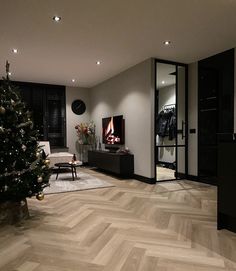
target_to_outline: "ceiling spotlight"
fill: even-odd
[[[171,41],[167,40],[163,42],[165,46],[166,45],[167,46],[171,44]]]
[[[161,84],[165,84],[165,81],[161,81]]]
[[[54,16],[53,19],[55,22],[59,22],[61,19],[61,17],[59,16]]]
[[[10,72],[8,72],[8,75],[11,76],[13,74]]]
[[[101,61],[96,61],[96,65],[101,65]]]
[[[72,79],[73,84],[75,81],[75,79]]]
[[[18,49],[14,48],[12,50],[13,53],[17,54],[18,53]]]

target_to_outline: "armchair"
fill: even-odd
[[[72,161],[73,155],[73,154],[67,152],[63,152],[51,153],[50,145],[49,141],[39,141],[38,143],[42,148],[50,161],[50,167],[54,167],[55,163],[69,162]]]

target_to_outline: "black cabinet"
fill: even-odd
[[[211,184],[217,184],[217,165],[218,143],[218,138],[219,134],[232,133],[233,131],[234,103],[233,105],[234,97],[234,49],[227,51],[200,61],[198,63],[198,140],[198,179]]]
[[[235,161],[236,153],[236,142],[219,142],[218,159],[218,229],[227,229],[236,232],[236,207],[235,209],[236,203],[236,167]]]
[[[103,151],[88,151],[88,162],[90,166],[93,166],[119,175],[123,177],[132,177],[134,172],[134,156],[130,154],[114,153]]]
[[[23,99],[26,103],[32,113],[32,116],[34,123],[36,129],[39,130],[40,138],[38,139],[49,141],[52,147],[66,147],[66,121],[65,98],[65,87],[63,86],[42,84],[33,83],[17,82],[13,83],[19,87],[20,93]]]

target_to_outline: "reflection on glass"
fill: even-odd
[[[160,147],[159,146],[157,156],[158,154],[158,160],[156,166],[157,177],[157,181],[170,180],[175,179],[176,161],[176,147],[171,147],[165,146],[167,147]]]
[[[156,162],[157,181],[171,180],[175,179],[176,161],[176,123],[176,66],[168,64],[161,63],[157,63],[157,99],[156,132],[156,139],[157,153]]]

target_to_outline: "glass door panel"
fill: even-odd
[[[187,168],[186,158],[187,134],[187,118],[186,114],[187,110],[186,89],[186,66],[182,65],[165,63],[166,62],[157,61],[156,66],[156,94],[155,101],[156,109],[155,107],[156,116],[155,114],[156,138],[156,181],[167,181],[183,178],[186,176]]]
[[[176,66],[172,64],[161,63],[157,63],[156,86],[156,180],[158,181],[175,180],[176,162],[176,97]]]

